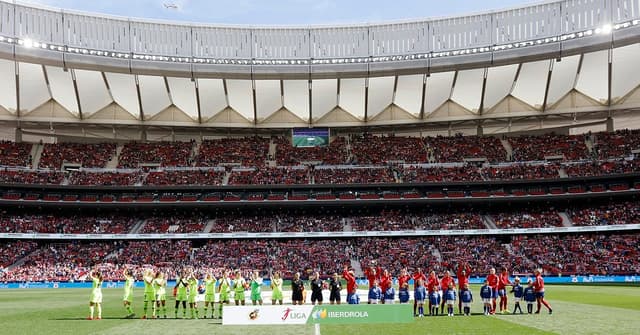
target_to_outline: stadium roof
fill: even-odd
[[[173,129],[279,129],[299,126],[380,127],[451,130],[460,129],[473,134],[480,125],[488,133],[603,123],[611,116],[621,117],[626,127],[640,105],[640,68],[635,64],[640,57],[640,0],[586,0],[549,2],[502,11],[442,19],[385,24],[288,28],[234,27],[142,21],[50,9],[0,1],[0,11],[7,20],[0,21],[0,91],[10,93],[0,96],[0,119],[7,127],[60,129],[93,127],[98,134],[125,127]]]

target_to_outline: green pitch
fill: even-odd
[[[619,286],[549,286],[547,290],[547,297],[554,310],[554,315],[548,315],[544,307],[541,315],[510,315],[482,316],[482,305],[476,301],[472,309],[477,314],[470,317],[457,316],[453,317],[442,316],[417,319],[411,324],[383,325],[323,326],[320,333],[325,335],[364,334],[422,334],[426,332],[437,334],[599,334],[637,334],[640,327],[640,288]],[[154,320],[122,319],[126,313],[120,300],[122,296],[122,289],[104,289],[103,321],[87,321],[88,311],[87,302],[90,290],[72,289],[48,290],[29,289],[25,290],[0,290],[0,334],[127,334],[200,334],[205,333],[245,335],[249,332],[257,334],[314,334],[314,326],[298,326],[276,327],[271,326],[237,327],[222,326],[219,320],[203,319],[198,320],[166,319]],[[137,289],[133,308],[138,315],[142,315],[142,289]],[[173,317],[173,301],[169,300],[168,316]],[[473,291],[478,301],[478,288],[474,286]],[[509,308],[514,307],[510,299]]]

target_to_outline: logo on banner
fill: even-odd
[[[323,310],[318,310],[312,313],[312,318],[317,320],[318,319],[324,319],[326,318],[328,314],[326,309],[321,309]]]
[[[256,320],[259,316],[259,309],[256,309],[252,311],[249,314],[249,319],[252,320]]]
[[[303,319],[307,319],[307,315],[303,312],[297,312],[291,309],[292,308],[289,308],[285,309],[283,314],[281,318],[283,322],[284,321],[288,320],[286,319],[296,320]]]

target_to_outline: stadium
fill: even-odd
[[[199,320],[173,320],[192,307],[178,306],[179,283],[190,271],[203,287],[192,302],[207,302],[203,278],[238,271],[250,287],[254,270],[264,290],[264,312],[275,295],[272,275],[278,271],[285,281],[284,304],[294,309],[291,318],[302,317],[292,304],[291,280],[298,272],[309,294],[301,308],[311,304],[312,283],[322,278],[325,298],[334,272],[340,276],[344,305],[351,273],[365,312],[308,310],[314,318],[373,315],[376,306],[366,306],[374,280],[402,292],[402,275],[434,271],[439,279],[464,267],[474,295],[471,318],[463,318],[456,305],[454,321],[446,317],[412,318],[413,280],[409,304],[386,304],[382,308],[407,309],[411,320],[378,324],[266,325],[248,329],[263,333],[386,334],[425,331],[448,333],[633,334],[639,327],[640,229],[640,0],[561,0],[444,18],[359,24],[303,26],[250,26],[204,24],[128,18],[0,0],[0,304],[3,334],[54,333],[246,333],[248,327],[223,324],[219,282],[213,285],[211,318],[201,303]],[[479,288],[492,269],[507,268],[507,281],[545,278],[550,306],[540,315],[500,314],[485,318]],[[164,273],[169,320],[153,320],[146,302],[147,271]],[[94,292],[98,273],[101,311],[87,322],[89,293]],[[134,283],[132,312],[121,299],[125,280]],[[234,312],[232,298],[225,315]],[[509,292],[508,313],[514,301]]]

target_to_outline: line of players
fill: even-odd
[[[230,271],[224,271],[219,279],[215,278],[211,272],[207,272],[201,284],[192,268],[185,268],[176,282],[173,293],[175,297],[174,317],[178,318],[180,305],[182,308],[182,318],[186,318],[188,302],[190,318],[196,319],[200,317],[197,301],[198,294],[205,293],[203,318],[207,318],[209,306],[211,309],[210,318],[216,317],[214,299],[217,292],[219,296],[217,317],[222,318],[223,304],[230,304],[232,293],[235,305],[245,305],[245,291],[250,290],[250,299],[253,305],[263,305],[261,290],[264,283],[257,270],[252,273],[249,282],[245,280],[240,270],[236,270],[231,277]],[[456,281],[447,270],[440,279],[433,270],[427,276],[420,267],[410,275],[405,267],[398,277],[398,298],[401,303],[409,303],[409,281],[414,280],[414,303],[413,314],[417,317],[424,317],[424,304],[428,302],[428,315],[444,314],[445,305],[449,316],[454,316],[454,306],[457,299],[459,314],[469,315],[474,296],[469,288],[470,267],[467,263],[459,264],[457,272],[458,288],[456,291]],[[515,299],[514,313],[519,310],[521,314],[520,300],[526,302],[529,315],[533,312],[533,304],[537,302],[536,314],[540,312],[541,305],[545,306],[551,315],[552,309],[544,297],[544,282],[539,269],[534,270],[535,280],[529,280],[526,287],[521,286],[517,276],[512,284],[506,267],[498,276],[492,267],[480,290],[485,315],[495,314],[498,297],[500,312],[507,313],[508,294],[506,288],[510,286]],[[145,270],[142,277],[144,284],[144,313],[142,318],[167,318],[166,305],[166,276],[162,273]],[[396,294],[393,284],[393,278],[388,271],[376,266],[374,262],[364,271],[369,283],[368,304],[377,304],[394,303]],[[323,304],[323,289],[329,289],[330,295],[329,300],[331,304],[340,304],[342,285],[338,273],[334,273],[328,282],[322,280],[317,271],[310,277],[311,295],[311,303]],[[90,313],[89,319],[94,319],[94,310],[97,306],[97,319],[101,319],[102,287],[102,275],[97,271],[92,271],[90,275],[93,284],[89,303]],[[126,269],[122,272],[125,280],[123,303],[127,313],[126,319],[135,317],[132,307],[135,278],[130,270]],[[342,275],[347,285],[347,304],[360,304],[354,271],[345,266]],[[302,305],[306,300],[306,289],[299,273],[295,273],[291,282],[292,300],[293,305]],[[283,280],[279,271],[270,275],[270,286],[272,290],[272,304],[283,304]]]
[[[442,277],[438,278],[435,271],[430,271],[427,276],[420,267],[410,275],[405,267],[398,278],[399,291],[398,296],[400,303],[409,303],[409,282],[413,279],[414,287],[414,304],[413,313],[417,318],[425,315],[424,308],[425,302],[428,302],[428,314],[433,316],[443,314],[446,308],[448,316],[454,316],[454,306],[457,300],[459,314],[470,315],[470,311],[473,295],[469,287],[469,281],[471,269],[468,263],[460,263],[457,271],[458,287],[456,291],[456,279],[452,277],[450,271],[445,271]],[[520,283],[520,278],[516,277],[512,283],[507,269],[503,268],[500,274],[496,274],[495,268],[491,268],[480,291],[480,295],[484,305],[483,309],[485,315],[492,315],[496,313],[496,307],[500,308],[500,313],[508,313],[508,294],[513,292],[515,303],[513,313],[523,312],[519,301],[526,301],[528,314],[533,314],[533,304],[537,304],[536,314],[540,313],[541,305],[545,306],[552,315],[552,308],[544,297],[544,281],[540,268],[534,271],[535,279],[529,279],[525,288]],[[387,270],[381,269],[374,262],[364,271],[369,283],[368,304],[395,302],[395,290],[393,286],[393,279]],[[352,303],[358,303],[358,298],[356,293],[355,276],[345,268],[342,276],[347,280],[347,302]],[[511,291],[507,292],[507,287],[511,287]],[[499,307],[497,303],[499,297]]]

